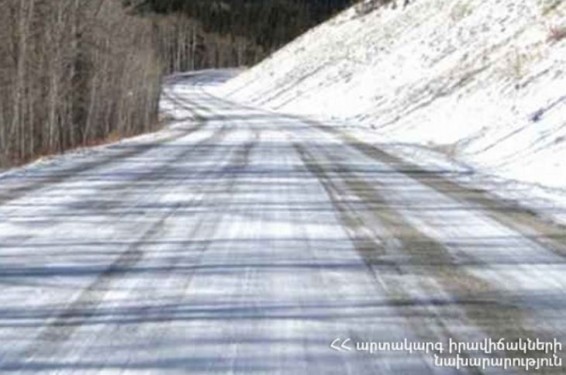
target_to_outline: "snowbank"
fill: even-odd
[[[375,141],[411,143],[427,146],[486,174],[556,189],[566,189],[566,2],[559,0],[412,0],[409,5],[388,6],[364,14],[354,7],[325,24],[304,35],[259,65],[245,72],[221,88],[222,94],[232,98],[283,111],[338,119],[351,126],[374,130],[371,134]]]

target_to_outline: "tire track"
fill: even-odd
[[[397,309],[400,315],[408,317],[406,322],[421,339],[431,341],[444,341],[451,337],[458,338],[459,334],[449,324],[467,322],[489,336],[513,341],[519,338],[545,338],[546,332],[534,332],[525,321],[525,311],[494,285],[469,273],[460,267],[445,247],[413,226],[385,200],[377,188],[348,171],[347,167],[319,148],[315,147],[317,154],[323,155],[329,165],[340,166],[338,174],[331,174],[324,169],[323,163],[302,145],[295,143],[295,147],[305,166],[321,183],[335,207],[354,246],[364,260],[377,283],[389,298],[389,305]],[[406,276],[417,276],[421,283],[418,287],[423,290],[407,289],[402,280]],[[426,325],[412,315],[420,310],[428,320]],[[360,199],[355,206],[345,198],[352,195]],[[409,258],[399,263],[394,260],[400,256]],[[377,232],[372,228],[382,227],[386,232]],[[532,357],[540,353],[528,353]],[[471,372],[482,374],[479,370]]]
[[[521,233],[530,240],[539,244],[543,247],[550,249],[559,256],[566,257],[566,227],[562,225],[541,219],[537,214],[512,202],[499,199],[482,190],[464,187],[437,172],[424,170],[419,166],[384,151],[370,144],[362,142],[357,139],[338,130],[312,120],[303,120],[307,123],[342,140],[345,144],[359,151],[369,157],[393,168],[399,173],[406,175],[423,184],[458,201],[463,202],[473,207],[477,207],[485,214],[499,223],[517,232]]]
[[[17,358],[25,358],[26,362],[32,362],[37,358],[53,358],[61,346],[82,326],[88,323],[97,314],[97,310],[114,284],[119,282],[121,277],[135,267],[144,259],[145,255],[141,248],[153,239],[161,237],[165,233],[166,222],[173,217],[178,210],[182,208],[181,204],[177,204],[157,221],[144,231],[143,235],[131,245],[70,303],[62,312],[55,316],[45,326],[29,347],[23,353],[19,352]],[[206,152],[198,154],[200,159],[211,159],[214,153],[229,159],[222,168],[206,170],[198,173],[203,181],[212,178],[222,180],[223,184],[214,184],[211,190],[207,185],[200,184],[200,199],[206,196],[213,196],[217,193],[223,192],[230,196],[230,192],[236,188],[235,181],[238,177],[238,173],[233,172],[243,170],[248,165],[251,153],[255,145],[253,136],[249,136],[251,140],[231,146],[230,153],[210,147],[206,147]],[[172,160],[167,160],[165,170],[159,165],[128,182],[128,186],[135,186],[140,180],[151,177],[159,181],[167,178],[168,174],[173,173],[179,161],[190,158],[192,154],[201,152],[197,145],[215,145],[228,135],[229,128],[224,123],[221,128],[210,136],[176,155]],[[191,230],[192,234],[203,235],[202,230],[211,235],[219,224],[217,220],[213,225],[203,229],[203,223],[207,221],[203,218],[198,225]],[[25,369],[25,363],[18,363],[14,361],[5,361],[0,364],[0,369],[14,371]],[[176,267],[183,259],[171,258],[164,267],[165,272],[173,274]],[[211,241],[205,241],[199,244],[197,264],[203,257]],[[198,267],[193,267],[190,277],[186,277],[182,289],[186,291],[190,286],[193,274],[198,271]],[[204,203],[196,198],[185,204],[198,205]],[[156,332],[156,337],[163,336],[163,332]]]

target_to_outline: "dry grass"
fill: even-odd
[[[454,5],[450,11],[450,16],[451,20],[455,23],[465,18],[471,14],[473,10],[472,5],[467,2],[460,1]]]
[[[563,40],[566,36],[566,26],[551,26],[550,28],[549,26],[548,36],[548,40],[552,42],[555,42]]]
[[[526,73],[526,63],[527,57],[525,53],[521,53],[519,50],[515,49],[512,54],[508,54],[508,64],[511,76],[515,79],[519,79],[523,78]]]
[[[558,8],[559,5],[561,4],[562,0],[539,0],[542,15],[546,15],[545,16],[549,14]]]
[[[89,139],[83,143],[66,149],[65,152],[71,152],[82,149],[111,144],[116,143],[122,140],[139,135],[146,134],[142,131],[136,131],[130,134],[123,134],[116,130],[104,137],[94,138]],[[35,155],[24,158],[19,157],[17,154],[9,155],[6,160],[0,163],[0,171],[4,168],[12,168],[19,167],[50,157],[61,154],[61,151],[55,150],[50,151],[48,150],[40,150]],[[160,121],[147,132],[154,132],[158,131],[167,125],[168,121]]]

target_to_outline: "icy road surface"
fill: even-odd
[[[353,350],[358,342],[431,341],[529,338],[566,339],[566,232],[506,203],[490,199],[481,191],[464,189],[450,182],[450,171],[423,171],[324,124],[238,105],[207,94],[207,85],[221,82],[226,76],[216,72],[173,78],[165,90],[164,107],[177,118],[171,127],[157,134],[42,163],[4,175],[0,181],[0,372],[73,374],[150,373],[375,374],[428,374],[481,373],[474,369],[457,370],[435,367],[432,354],[393,352],[367,353],[329,348],[337,337]],[[564,374],[561,367],[546,372]],[[484,373],[504,373],[496,368]]]

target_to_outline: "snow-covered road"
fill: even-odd
[[[361,342],[445,342],[450,338],[465,341],[506,338],[566,339],[566,232],[504,202],[492,200],[481,191],[463,188],[449,181],[451,171],[426,172],[336,130],[313,121],[242,106],[208,94],[206,85],[227,76],[211,72],[173,78],[164,93],[167,110],[176,118],[173,125],[159,133],[80,154],[60,158],[5,175],[0,182],[0,372],[31,373],[143,373],[394,374],[517,373],[511,370],[450,369],[434,366],[433,354],[386,351],[372,354],[354,350]],[[337,337],[353,350],[336,351],[329,346]],[[522,355],[507,351],[498,356],[539,358],[543,354]],[[563,374],[564,368],[548,368],[548,373]],[[477,357],[479,353],[467,352],[464,356]]]

